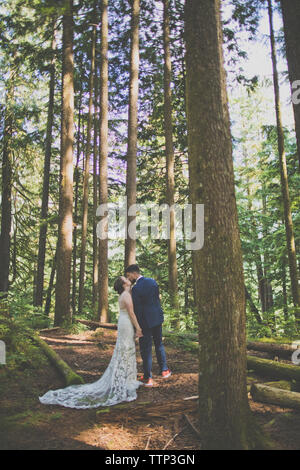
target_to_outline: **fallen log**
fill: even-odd
[[[57,332],[58,330],[62,330],[62,328],[60,327],[55,327],[51,328],[47,328],[39,330],[40,333],[46,333]]]
[[[266,352],[275,355],[273,356],[277,356],[285,358],[290,358],[294,351],[298,349],[296,345],[294,346],[287,344],[266,343],[260,342],[248,342],[247,345],[247,349],[251,350],[256,351]]]
[[[248,370],[253,370],[257,373],[275,379],[281,378],[283,379],[294,380],[300,383],[300,367],[293,365],[280,363],[280,362],[264,359],[247,355],[247,366]]]
[[[289,391],[284,390],[262,384],[253,384],[250,392],[252,397],[254,401],[270,404],[277,405],[284,408],[291,408],[295,409],[300,410],[300,393]]]
[[[281,381],[277,381],[265,382],[265,385],[279,389],[289,391],[299,391],[294,388],[295,387],[293,382],[284,380],[279,380]]]
[[[117,324],[109,323],[101,323],[89,320],[75,319],[75,322],[77,322],[89,327],[94,330],[98,328],[103,328],[108,329],[117,330]]]
[[[91,345],[92,343],[92,341],[87,341],[79,340],[68,338],[69,339],[61,338],[56,338],[40,336],[41,339],[47,341],[47,343],[50,343],[58,345],[81,346],[87,345]]]
[[[198,341],[199,335],[198,337],[198,333],[190,332],[182,332],[172,331],[164,330],[164,328],[162,333],[164,337],[174,337],[182,339],[186,339],[194,341]]]
[[[33,341],[40,346],[44,353],[55,367],[58,371],[64,380],[66,386],[78,384],[83,384],[84,382],[83,378],[74,372],[67,363],[63,361],[57,353],[43,340],[37,335],[32,336]]]
[[[172,418],[172,416],[189,412],[196,412],[198,403],[198,395],[187,400],[183,399],[163,403],[143,402],[133,404],[129,403],[124,403],[101,409],[96,412],[96,418],[102,421],[102,420],[107,418],[110,420],[125,418],[126,419],[132,419],[136,421],[152,421],[163,420]]]

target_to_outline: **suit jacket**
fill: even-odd
[[[160,303],[159,294],[159,289],[157,284],[155,280],[150,278],[140,277],[132,289],[132,295],[134,310],[136,316],[141,328],[152,328],[159,325],[163,323],[164,319],[163,311]]]

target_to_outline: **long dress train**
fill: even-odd
[[[126,309],[120,307],[120,312],[118,322],[118,333],[115,348],[110,363],[100,379],[93,383],[78,385],[74,385],[61,389],[49,391],[39,398],[41,403],[49,405],[60,405],[66,407],[81,409],[92,408],[103,406],[110,406],[125,401],[134,401],[137,397],[137,389],[143,383],[137,380],[136,351],[134,337],[134,329]]]

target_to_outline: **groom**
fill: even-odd
[[[135,314],[142,329],[143,335],[139,340],[141,356],[142,355],[144,375],[142,379],[145,386],[149,387],[153,386],[152,371],[152,337],[154,342],[157,360],[160,367],[161,377],[166,378],[170,376],[171,372],[167,367],[165,350],[162,341],[162,324],[164,320],[163,312],[160,303],[158,285],[154,279],[144,277],[140,274],[140,270],[138,264],[134,264],[127,267],[125,271],[126,276],[134,285],[132,289],[132,296]]]

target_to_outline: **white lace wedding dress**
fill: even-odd
[[[61,389],[49,391],[41,397],[39,399],[41,403],[49,405],[60,405],[66,407],[81,409],[92,408],[103,406],[110,406],[125,401],[134,401],[137,397],[136,389],[143,383],[137,380],[136,351],[134,337],[134,329],[127,311],[119,301],[120,310],[118,322],[118,333],[115,348],[110,362],[107,368],[99,380],[92,383],[80,385],[74,385]]]

